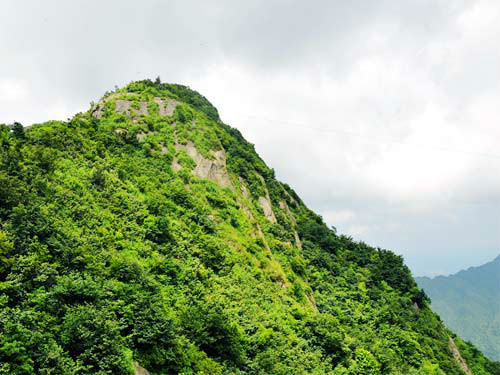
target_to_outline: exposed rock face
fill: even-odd
[[[272,206],[269,199],[269,195],[267,193],[268,197],[262,197],[262,196],[258,198],[258,202],[259,204],[262,208],[264,212],[265,217],[270,221],[274,223],[278,222],[277,221],[276,218],[272,209]]]
[[[176,172],[177,172],[182,169],[182,167],[179,162],[177,158],[177,157],[174,156],[173,158],[172,165],[172,169]]]
[[[145,369],[141,367],[138,363],[139,362],[135,362],[133,363],[134,375],[150,375],[150,373]]]
[[[302,244],[299,236],[297,232],[298,231],[294,231],[294,238],[296,243],[296,247],[297,246],[299,250],[302,250]]]
[[[138,115],[148,115],[149,112],[147,102],[143,101],[139,102],[139,108],[134,108],[133,102],[131,100],[121,99],[115,99],[115,112],[125,114],[129,116],[133,114]],[[154,97],[154,101],[158,104],[160,116],[172,116],[176,107],[180,103],[174,99]],[[101,100],[94,108],[91,115],[96,118],[103,118],[105,103],[117,97],[130,96],[137,96],[132,93],[115,93]]]
[[[264,212],[265,217],[272,222],[276,224],[277,220],[271,205],[268,191],[266,188],[266,193],[267,197],[259,197],[258,202],[262,208]],[[291,219],[295,226],[296,224],[296,220],[285,201],[280,201],[279,204],[280,209],[284,210]],[[244,198],[249,199],[250,195],[246,186],[243,179],[239,177],[241,189],[242,194]],[[297,248],[302,249],[302,245],[298,234],[296,230],[294,230],[294,237]],[[241,202],[239,202],[247,216],[253,219],[253,216],[249,208]],[[264,179],[260,176],[262,182],[264,183]],[[262,232],[259,227],[260,234]]]
[[[296,230],[297,223],[295,217],[288,206],[288,204],[284,201],[280,201],[279,204],[280,209],[284,210],[293,223],[295,228],[294,229],[294,237],[296,244],[297,247],[301,250],[302,250],[302,245],[298,234]]]
[[[137,109],[132,107],[132,111],[136,114],[147,115],[148,113],[148,107],[146,102],[139,102],[139,108]]]
[[[208,159],[200,154],[192,142],[188,142],[186,145],[178,144],[177,143],[176,148],[185,150],[188,155],[196,162],[196,166],[192,172],[196,177],[209,179],[216,183],[222,187],[232,187],[230,178],[226,168],[226,156],[224,150],[211,151],[215,159]],[[176,171],[177,166],[173,163],[172,167]],[[175,158],[173,162],[176,162]]]
[[[160,116],[172,116],[176,107],[179,103],[179,102],[173,99],[163,99],[155,96],[154,101],[158,104],[159,108],[159,112]]]
[[[266,196],[264,197],[262,196],[258,198],[258,202],[262,209],[263,209],[265,217],[270,221],[273,223],[277,223],[277,220],[272,209],[271,201],[270,197],[269,192],[266,185],[265,180],[261,175],[257,174],[258,177],[261,181],[264,186]]]
[[[313,309],[314,310],[317,312],[319,312],[314,296],[314,295],[306,293],[305,292],[305,296],[308,302]]]
[[[250,196],[250,195],[243,179],[244,178],[239,177],[239,178],[241,189],[242,194],[244,198],[248,199]]]
[[[103,116],[104,112],[105,104],[109,101],[119,96],[127,96],[125,97],[138,96],[133,93],[114,93],[100,100],[95,106],[92,110],[92,116],[99,119]],[[130,101],[124,100],[116,100],[121,102],[125,102],[127,103],[116,104],[115,110],[118,112],[122,112],[127,111],[130,106]],[[119,110],[116,108],[120,108]]]
[[[467,375],[473,375],[467,363],[461,355],[459,350],[454,341],[453,338],[449,337],[449,348],[454,358],[457,363]]]
[[[140,132],[136,134],[136,137],[139,142],[143,141],[149,134],[153,134],[153,132],[147,132],[149,133],[142,132]]]
[[[128,110],[129,112],[131,102],[127,100],[116,100],[115,103],[115,112],[120,113],[128,113]]]
[[[103,105],[100,104],[100,103],[96,105],[96,106],[92,111],[92,116],[98,119],[102,118],[103,114],[104,114],[104,110]]]

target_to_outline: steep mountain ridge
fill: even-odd
[[[417,283],[425,290],[432,300],[431,308],[440,315],[447,326],[459,334],[463,338],[471,341],[487,355],[494,360],[500,360],[500,255],[492,261],[477,267],[472,267],[449,276],[438,276],[432,279],[427,277],[416,278]]]
[[[67,122],[52,121],[29,129],[0,127],[1,162],[0,179],[0,374],[129,374],[133,373],[168,374],[348,374],[352,375],[407,374],[463,374],[467,368],[475,375],[500,374],[500,366],[448,331],[429,308],[426,296],[417,286],[401,257],[340,235],[325,225],[321,217],[309,210],[291,188],[278,180],[238,131],[222,123],[215,108],[204,97],[186,87],[145,80],[107,94],[87,112],[79,114]]]

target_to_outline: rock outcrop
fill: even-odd
[[[467,363],[462,356],[455,342],[452,337],[449,337],[449,348],[452,354],[454,359],[464,372],[468,375],[473,375]]]
[[[268,193],[266,197],[261,196],[258,198],[258,202],[262,209],[266,218],[273,223],[277,222],[274,212],[273,212],[271,203],[269,197]]]
[[[115,100],[115,112],[124,114],[130,117],[141,115],[149,115],[148,103],[145,101],[134,102],[133,100],[123,99],[125,97],[139,97],[132,93],[115,93],[104,98],[96,104],[92,110],[92,116],[99,119],[103,117],[106,103],[112,100]],[[172,116],[179,102],[176,100],[168,98],[154,97],[153,100],[158,106],[159,116]]]
[[[155,97],[154,100],[158,105],[159,107],[159,115],[162,116],[172,116],[176,107],[179,103],[179,102],[173,99]]]
[[[133,363],[134,375],[150,375],[150,374],[147,370],[140,366],[138,362],[135,362]]]
[[[223,188],[232,187],[232,184],[226,168],[226,155],[224,150],[211,151],[214,159],[209,159],[203,156],[196,148],[194,144],[191,141],[184,145],[180,144],[176,144],[176,149],[182,149],[195,161],[196,166],[192,171],[192,173],[195,177],[208,179],[216,183]],[[175,171],[179,170],[180,165],[175,157],[172,166]]]

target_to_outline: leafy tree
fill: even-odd
[[[364,349],[360,348],[355,351],[355,359],[349,368],[349,374],[356,375],[377,375],[381,374],[380,369],[380,365],[371,353]]]
[[[25,139],[25,133],[24,128],[22,124],[18,122],[14,122],[14,123],[11,127],[14,138],[19,139]]]

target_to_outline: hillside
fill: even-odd
[[[416,278],[417,283],[424,289],[431,299],[431,308],[440,315],[446,325],[453,330],[463,338],[472,342],[488,356],[495,360],[500,360],[500,255],[495,260],[478,267],[472,267],[450,276],[441,276],[430,279],[426,277]]]
[[[51,121],[24,129],[19,125],[0,127],[0,374],[169,374],[376,375],[383,374],[418,375],[500,374],[500,365],[489,361],[476,349],[453,335],[429,308],[427,298],[415,282],[400,256],[352,240],[327,227],[320,216],[309,210],[289,186],[276,180],[273,172],[238,131],[222,123],[215,108],[204,97],[186,87],[145,80],[107,94],[89,110],[65,122]]]

